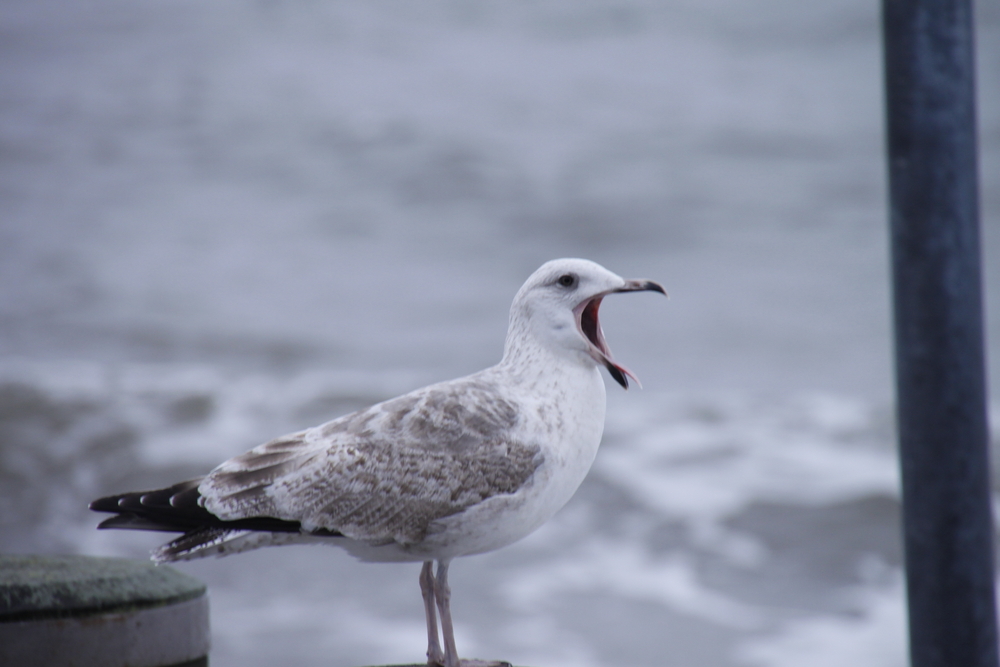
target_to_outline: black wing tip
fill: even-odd
[[[121,510],[119,502],[123,495],[115,495],[100,498],[93,501],[88,505],[89,509],[93,511],[104,512],[120,512]]]
[[[147,491],[121,493],[96,499],[89,504],[89,510],[116,514],[98,524],[98,529],[125,529],[176,532],[186,532],[192,527],[204,522],[219,521],[216,517],[200,506],[197,500],[197,486],[200,480],[190,480],[165,488]],[[186,502],[182,504],[174,501],[181,494]],[[192,488],[196,490],[194,494],[189,493]]]
[[[98,525],[98,529],[122,529],[179,532],[189,534],[215,530],[246,530],[288,533],[302,532],[300,522],[266,516],[255,516],[233,520],[225,520],[213,514],[201,504],[197,488],[201,480],[190,480],[166,488],[148,491],[132,492],[103,497],[90,503],[89,508],[94,511],[115,513]],[[340,532],[324,529],[307,532],[317,536],[340,536]]]
[[[168,505],[180,508],[198,505],[198,497],[197,488],[202,480],[198,479],[181,482],[168,487],[153,490],[121,493],[100,498],[91,502],[88,507],[93,511],[121,513],[131,511],[153,510]],[[184,502],[178,502],[179,498]]]

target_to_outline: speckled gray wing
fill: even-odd
[[[519,419],[517,405],[499,396],[491,383],[468,379],[428,387],[311,429],[273,440],[217,467],[198,487],[208,510],[226,520],[265,516],[300,522],[304,531],[324,529],[373,544],[391,543],[414,544],[422,541],[434,520],[457,513],[492,496],[514,493],[528,482],[542,460],[538,445],[512,439]]]

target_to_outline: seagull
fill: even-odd
[[[308,429],[279,437],[219,465],[204,477],[157,490],[113,495],[93,501],[90,510],[116,513],[97,527],[178,532],[183,534],[152,552],[154,562],[169,562],[237,553],[265,546],[316,542],[341,547],[364,562],[421,562],[420,585],[426,614],[428,665],[435,667],[482,667],[508,664],[459,659],[453,632],[448,571],[452,559],[492,551],[523,538],[543,524],[571,498],[592,465],[602,437],[607,403],[601,366],[626,390],[635,375],[613,359],[597,316],[601,301],[611,293],[666,290],[653,280],[625,280],[588,259],[555,259],[544,264],[529,277],[513,299],[502,360],[497,365],[465,377],[434,384]]]

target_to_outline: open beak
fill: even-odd
[[[655,291],[666,295],[664,288],[658,283],[648,280],[629,280],[621,287],[598,294],[584,301],[575,308],[574,312],[579,330],[590,344],[589,354],[599,363],[604,365],[612,376],[621,386],[627,390],[629,385],[628,378],[632,378],[641,387],[639,380],[632,372],[615,361],[605,339],[599,320],[598,311],[603,298],[611,293],[643,291]]]

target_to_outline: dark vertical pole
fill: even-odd
[[[883,0],[883,9],[894,291],[899,439],[903,480],[904,524],[910,631],[911,662],[914,667],[997,667],[997,659],[984,362],[979,256],[976,147],[971,0]]]

